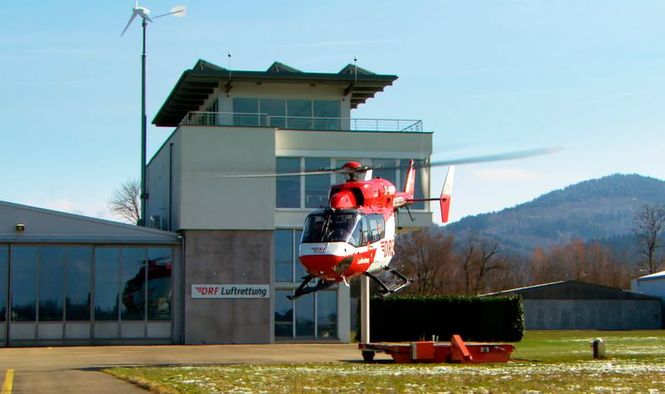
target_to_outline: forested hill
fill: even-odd
[[[635,225],[635,215],[645,204],[665,206],[665,181],[638,175],[623,175],[617,174],[576,184],[543,195],[530,202],[497,212],[466,217],[457,222],[447,225],[445,229],[460,237],[471,232],[497,240],[502,244],[502,248],[522,252],[529,252],[538,246],[548,247],[554,244],[566,242],[574,238],[585,240],[600,240],[607,244],[624,242],[628,238],[632,238]]]

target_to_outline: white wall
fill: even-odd
[[[181,127],[179,131],[181,135],[181,166],[178,173],[182,181],[178,186],[181,209],[179,216],[179,229],[208,229],[263,230],[274,229],[275,191],[275,178],[223,178],[225,174],[273,173],[275,169],[274,144],[274,129],[266,128],[236,127]]]

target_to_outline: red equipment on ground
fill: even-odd
[[[464,342],[459,335],[453,335],[450,342],[421,341],[406,343],[359,343],[359,348],[365,361],[372,361],[376,352],[381,352],[390,355],[396,363],[441,363],[445,362],[454,363],[491,363],[506,362],[510,360],[510,356],[514,349],[514,345],[493,343]]]

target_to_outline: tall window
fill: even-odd
[[[274,261],[275,273],[274,277],[276,282],[287,282],[300,283],[303,277],[307,274],[304,268],[300,263],[297,255],[298,247],[302,234],[302,230],[284,229],[279,229],[274,232]]]
[[[301,176],[283,176],[276,178],[276,206],[282,208],[300,208],[300,200],[301,192],[300,188]],[[276,173],[297,173],[301,172],[300,158],[277,158],[276,163]]]
[[[95,255],[95,320],[102,321],[106,320],[117,321],[119,317],[119,294],[118,289],[120,281],[119,278],[119,260],[120,252],[119,248],[111,247],[96,248]]]
[[[145,317],[145,294],[146,274],[145,263],[146,257],[144,248],[122,248],[122,278],[121,301],[121,320],[143,320]]]
[[[29,246],[13,246],[11,249],[11,259],[12,263],[11,278],[11,287],[12,291],[11,306],[11,321],[36,321],[37,268],[38,248]]]
[[[147,292],[148,320],[171,320],[172,285],[171,280],[172,276],[173,262],[172,249],[168,248],[150,248],[148,251],[148,283]]]
[[[64,274],[66,254],[66,249],[62,247],[42,247],[40,251],[39,272],[39,321],[62,321],[64,317],[63,311],[64,297]]]
[[[328,197],[329,193],[331,176],[328,174],[323,175],[304,176],[305,186],[305,208],[316,208],[328,206]],[[305,171],[314,171],[330,167],[330,160],[326,158],[305,158]]]
[[[90,320],[91,283],[92,263],[92,247],[70,247],[68,251],[68,256],[66,274],[66,280],[67,286],[65,302],[66,306],[66,313],[65,320],[72,321],[83,321]]]

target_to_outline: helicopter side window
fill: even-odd
[[[367,243],[367,238],[368,240],[366,228],[367,227],[366,222],[364,217],[360,217],[357,221],[350,238],[349,243],[355,246],[361,246]]]
[[[372,214],[374,215],[368,215],[369,229],[369,242],[372,243],[377,242],[384,237],[385,232],[384,223],[384,219],[382,215]]]

